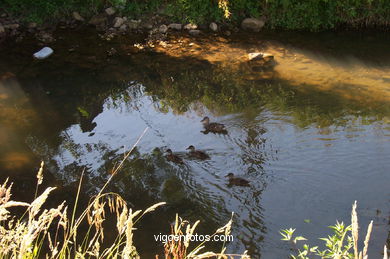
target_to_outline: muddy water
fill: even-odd
[[[235,35],[231,38],[216,37],[188,38],[173,34],[166,42],[142,49],[133,46],[143,41],[132,37],[122,37],[107,43],[89,31],[70,32],[61,31],[52,45],[56,53],[47,60],[33,61],[30,55],[40,47],[28,40],[0,50],[0,165],[2,179],[9,177],[15,182],[15,196],[30,200],[29,190],[40,160],[46,161],[46,184],[59,187],[54,200],[70,199],[83,169],[87,172],[83,190],[85,198],[97,192],[110,175],[111,170],[146,127],[150,128],[122,170],[108,188],[117,192],[137,208],[144,208],[159,201],[167,201],[168,205],[145,219],[135,236],[140,252],[147,258],[163,250],[153,239],[153,234],[167,233],[176,212],[191,220],[201,219],[200,234],[224,224],[235,211],[233,233],[235,240],[228,244],[228,252],[239,253],[246,249],[255,258],[288,258],[289,246],[280,241],[279,229],[293,227],[317,244],[317,238],[328,234],[326,228],[337,220],[349,222],[351,204],[357,199],[362,230],[374,219],[370,258],[380,258],[383,245],[389,242],[390,184],[390,51],[388,36],[375,34],[265,34],[258,37],[247,35]],[[200,121],[205,115],[226,125],[228,135],[203,134]],[[247,52],[267,51],[275,56],[275,63],[270,66],[247,62]],[[228,186],[225,175],[231,171],[251,181],[250,188]],[[185,150],[190,144],[209,153],[211,160],[201,161],[188,158]],[[169,147],[184,158],[185,165],[175,165],[165,160],[163,153]]]

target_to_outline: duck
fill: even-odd
[[[196,150],[194,146],[192,145],[191,145],[186,149],[191,151],[189,151],[189,156],[192,157],[197,158],[203,160],[210,159],[209,155],[202,151]]]
[[[248,187],[250,186],[250,182],[247,180],[239,177],[235,177],[233,173],[230,173],[225,176],[228,177],[229,183],[229,185],[233,185],[240,186]]]
[[[209,117],[205,116],[201,121],[203,124],[205,131],[201,131],[206,134],[209,132],[216,133],[227,134],[227,130],[225,129],[225,125],[223,124],[218,123],[214,122],[210,122],[210,121]]]
[[[166,152],[167,154],[165,156],[167,160],[173,162],[177,164],[184,164],[183,160],[177,155],[173,154],[173,153],[171,149],[167,149]]]

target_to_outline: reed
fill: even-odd
[[[91,198],[86,208],[77,216],[76,212],[80,195],[84,172],[81,174],[75,203],[69,217],[68,208],[65,201],[56,207],[44,210],[43,206],[55,188],[49,187],[39,195],[39,187],[43,181],[43,161],[37,175],[37,182],[34,199],[31,203],[16,201],[12,200],[12,184],[6,180],[0,187],[0,258],[24,259],[45,258],[65,259],[76,258],[141,258],[133,241],[136,223],[142,219],[145,215],[154,211],[165,204],[165,201],[155,204],[143,210],[134,210],[128,207],[127,202],[117,193],[105,192],[105,188],[122,167],[123,163],[127,159],[147,130],[147,127],[133,146],[124,156],[122,162],[114,168],[109,179],[101,189],[97,195]],[[173,245],[164,247],[166,258],[178,259],[193,258],[227,258],[223,251],[219,253],[206,252],[200,253],[202,247],[198,247],[194,250],[188,252],[189,243]],[[110,216],[116,217],[116,228],[117,236],[108,246],[104,235],[104,221]],[[176,217],[175,233],[179,233],[185,221]],[[17,207],[24,208],[25,212],[19,217],[13,215],[12,209]],[[199,221],[191,227],[187,226],[186,233],[192,234]],[[83,224],[88,226],[86,231],[79,228]],[[224,229],[232,225],[232,219]],[[250,258],[245,253],[241,258]]]
[[[307,244],[303,244],[302,249],[297,248],[298,241],[306,241],[307,239],[302,236],[294,236],[295,229],[284,229],[279,233],[283,236],[282,240],[291,242],[293,249],[297,251],[297,255],[291,255],[292,258],[303,259],[316,258],[319,256],[322,258],[345,259],[368,259],[368,247],[373,225],[373,221],[371,221],[368,227],[364,242],[363,250],[359,251],[358,243],[359,237],[359,228],[357,210],[356,212],[357,205],[356,200],[352,206],[351,219],[351,225],[345,226],[343,222],[337,222],[334,226],[330,226],[334,233],[333,235],[326,238],[319,238],[325,242],[326,249],[322,250],[317,246],[311,247]],[[385,244],[383,259],[389,259],[386,246]]]

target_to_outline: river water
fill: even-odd
[[[46,163],[45,184],[59,187],[52,204],[61,199],[73,199],[82,170],[87,174],[82,188],[86,199],[97,192],[110,176],[110,172],[146,128],[146,133],[122,169],[109,186],[109,190],[120,193],[134,207],[143,209],[159,201],[167,201],[167,205],[144,219],[134,236],[142,256],[149,258],[162,251],[162,246],[152,238],[154,234],[167,233],[176,213],[192,221],[200,219],[199,233],[209,233],[226,223],[234,211],[233,242],[228,243],[228,252],[239,253],[246,250],[255,258],[287,258],[291,247],[281,240],[280,229],[292,227],[309,239],[310,244],[320,244],[319,238],[330,234],[328,226],[340,221],[350,224],[351,203],[357,201],[362,240],[369,221],[374,220],[369,258],[380,258],[385,244],[390,242],[390,162],[390,39],[388,35],[377,33],[327,33],[315,34],[293,33],[267,33],[257,36],[240,34],[227,38],[217,36],[196,38],[172,35],[163,43],[144,49],[134,46],[142,37],[120,37],[109,42],[103,40],[91,31],[57,31],[57,41],[51,44],[55,52],[50,58],[40,61],[32,60],[32,54],[41,47],[27,39],[17,44],[9,44],[0,49],[0,162],[1,180],[10,177],[15,183],[14,196],[28,201],[33,194],[35,174],[41,159]],[[205,116],[226,125],[228,135],[203,134],[200,120]],[[247,62],[247,52],[265,51],[274,55],[276,62],[268,66]],[[187,158],[186,149],[190,144],[208,153],[212,159],[201,161]],[[231,172],[250,181],[251,187],[228,186],[225,175]],[[184,158],[185,165],[177,165],[165,160],[164,151],[169,148]],[[221,246],[213,243],[210,248]]]

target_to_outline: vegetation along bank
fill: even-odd
[[[36,28],[47,29],[56,26],[76,26],[75,22],[94,25],[101,29],[108,29],[125,31],[129,30],[158,28],[158,25],[174,23],[173,28],[179,28],[179,24],[197,24],[200,28],[189,28],[194,30],[199,29],[233,31],[239,28],[245,18],[258,18],[250,22],[256,27],[255,31],[264,26],[271,29],[302,30],[316,31],[334,29],[361,29],[365,28],[386,29],[390,23],[390,1],[384,0],[332,0],[218,0],[99,0],[1,0],[0,5],[0,38],[4,39],[7,36],[20,36],[21,31],[35,32]],[[50,37],[46,35],[39,35],[49,41]],[[167,29],[162,26],[161,31]]]

